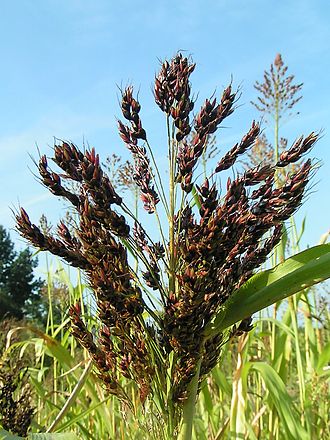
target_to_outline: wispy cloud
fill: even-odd
[[[26,207],[30,207],[40,203],[41,202],[55,197],[50,193],[48,192],[33,197],[30,199],[23,201],[22,202],[22,206]]]
[[[86,130],[91,131],[111,126],[115,123],[105,116],[91,115],[79,113],[75,114],[64,109],[63,111],[57,111],[55,115],[50,114],[35,121],[28,129],[5,136],[0,137],[0,144],[1,158],[0,169],[7,167],[7,160],[17,160],[20,155],[27,157],[27,152],[37,152],[37,145],[43,148],[47,145],[53,145],[54,136],[75,141],[77,140],[81,141],[86,134]]]

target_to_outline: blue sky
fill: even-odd
[[[1,191],[0,224],[13,229],[14,223],[10,208],[19,204],[25,207],[35,222],[45,212],[55,222],[64,212],[63,206],[41,186],[33,175],[34,167],[29,155],[37,156],[37,147],[50,156],[54,137],[71,140],[81,146],[84,140],[95,147],[104,159],[113,152],[127,157],[116,130],[116,116],[120,116],[118,104],[118,85],[132,82],[139,90],[144,125],[153,141],[156,156],[165,164],[166,147],[161,114],[153,103],[151,88],[154,75],[159,66],[158,58],[171,57],[178,49],[192,55],[198,66],[192,77],[193,89],[201,101],[216,90],[219,95],[233,75],[234,86],[241,85],[242,93],[239,107],[218,137],[223,152],[241,138],[253,118],[259,119],[259,115],[249,102],[256,97],[253,87],[255,80],[262,80],[263,69],[268,69],[276,54],[280,52],[298,82],[304,82],[303,99],[297,107],[301,115],[285,123],[281,133],[289,138],[290,144],[299,135],[323,128],[324,134],[311,154],[324,163],[314,179],[313,190],[300,211],[300,217],[308,215],[304,244],[315,244],[321,235],[329,229],[330,117],[330,7],[328,1],[303,0],[211,0],[126,1],[78,0],[22,0],[2,2],[0,20],[0,50],[2,65],[0,72],[0,185]]]

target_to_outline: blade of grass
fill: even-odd
[[[71,407],[75,402],[80,392],[83,387],[92,368],[92,360],[90,360],[87,364],[84,371],[76,385],[72,393],[61,410],[53,422],[47,430],[46,432],[53,432],[61,421],[65,416],[68,412]]]

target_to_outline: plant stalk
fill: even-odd
[[[89,374],[92,369],[92,360],[89,360],[82,375],[81,376],[74,389],[59,413],[55,419],[47,430],[46,433],[54,432],[58,425],[63,419],[68,412],[72,405],[75,403],[79,393],[84,385]]]
[[[167,117],[168,144],[169,154],[169,168],[170,172],[169,179],[169,197],[170,201],[169,212],[169,293],[173,295],[175,294],[175,243],[174,226],[175,204],[175,154],[173,140],[170,134],[170,130],[169,117]]]
[[[192,437],[193,424],[195,411],[196,401],[201,364],[202,360],[202,356],[198,360],[196,372],[193,378],[188,387],[188,398],[185,403],[183,408],[183,412],[182,423],[178,437],[178,440],[190,440]]]

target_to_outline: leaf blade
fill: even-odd
[[[293,256],[271,269],[258,273],[251,278],[239,289],[234,292],[210,325],[206,329],[205,333],[206,337],[214,335],[222,331],[226,328],[266,307],[306,288],[325,280],[330,277],[330,244],[324,244],[313,247]]]

